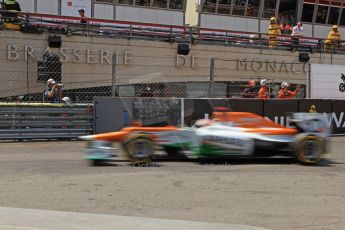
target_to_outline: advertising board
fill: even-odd
[[[339,65],[317,64],[311,64],[310,83],[310,98],[315,99],[345,99],[345,65]]]

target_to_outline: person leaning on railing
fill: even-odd
[[[340,32],[338,30],[338,26],[336,25],[334,25],[328,35],[327,38],[324,43],[324,50],[327,51],[333,50],[339,48],[337,47],[341,40],[342,40]]]
[[[269,89],[267,85],[267,80],[265,79],[261,80],[260,83],[261,87],[259,91],[258,96],[261,99],[266,99],[270,98],[270,94]]]
[[[3,12],[2,15],[4,18],[5,23],[17,23],[18,21],[18,12],[21,12],[21,8],[19,3],[15,0],[5,0],[5,1],[2,6],[2,10],[6,11],[7,12]]]
[[[84,9],[80,9],[78,10],[80,17],[80,23],[87,23],[87,17],[86,17]]]
[[[276,19],[275,17],[271,17],[270,22],[270,24],[268,28],[269,42],[269,47],[274,48],[272,47],[276,47],[278,43],[277,40],[277,36],[281,34],[280,26],[276,23]]]
[[[245,88],[242,93],[241,91],[240,97],[241,96],[243,98],[256,98],[257,96],[257,91],[256,82],[253,80],[248,80],[246,86],[245,84]]]
[[[300,23],[299,21],[296,26],[293,27],[291,35],[292,43],[292,49],[294,52],[297,47],[298,49],[299,43],[299,38],[303,36],[303,32],[304,32],[302,25],[301,21]]]
[[[291,25],[285,22],[282,22],[280,25],[280,29],[282,34],[286,35],[291,33],[292,29]]]

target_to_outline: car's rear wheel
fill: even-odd
[[[296,159],[300,162],[304,164],[316,164],[320,161],[322,156],[325,152],[325,148],[323,140],[320,137],[312,135],[305,135],[300,137],[296,140],[295,147],[295,151]]]
[[[152,157],[155,151],[154,143],[152,139],[146,134],[130,134],[125,140],[122,144],[122,147],[126,156],[131,162],[140,164],[149,163],[152,159]]]

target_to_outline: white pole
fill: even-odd
[[[181,98],[181,128],[185,127],[184,126],[184,98]]]

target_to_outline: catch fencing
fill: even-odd
[[[308,74],[290,74],[294,71],[304,71],[308,64],[296,62],[279,62],[270,63],[263,61],[253,61],[247,60],[214,58],[199,56],[195,68],[192,56],[177,56],[173,54],[147,54],[119,52],[115,54],[110,54],[103,51],[74,50],[65,48],[48,50],[42,47],[8,47],[0,52],[8,53],[9,57],[1,56],[2,69],[0,73],[0,102],[48,102],[43,93],[47,88],[47,80],[51,78],[62,84],[63,97],[69,97],[73,103],[91,103],[95,96],[147,97],[205,98],[239,98],[246,97],[243,92],[249,79],[255,80],[256,86],[252,89],[253,95],[248,97],[256,97],[260,87],[260,80],[266,79],[272,98],[276,97],[281,83],[285,81],[290,83],[290,91],[299,88],[297,98],[308,98]],[[285,75],[281,74],[286,68]]]

